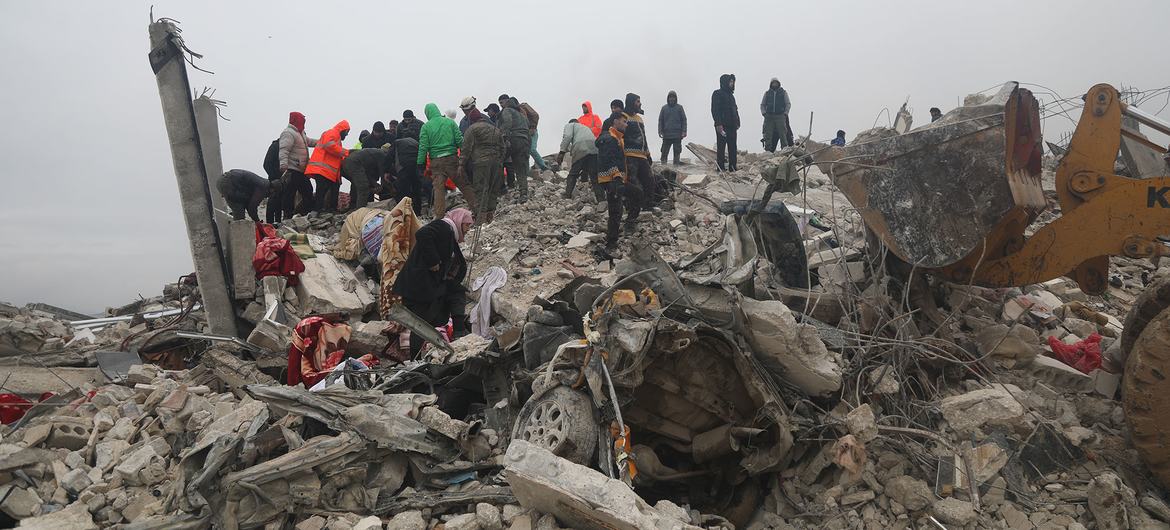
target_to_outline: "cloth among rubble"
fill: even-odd
[[[288,278],[289,286],[296,286],[298,282],[298,275],[305,271],[305,266],[298,254],[293,250],[289,241],[275,235],[275,230],[269,225],[261,225],[257,230],[257,242],[252,261],[257,280],[269,276],[279,276]]]
[[[491,298],[493,293],[507,283],[507,273],[502,267],[492,266],[472,283],[472,291],[480,290],[479,301],[470,311],[470,320],[472,327],[472,332],[482,337],[489,338],[493,335],[490,324],[491,314]]]
[[[356,210],[347,215],[344,223],[339,234],[339,238],[333,253],[336,258],[344,260],[354,260],[360,257],[362,246],[361,240],[363,229],[371,220],[378,216],[387,214],[385,210],[374,208],[365,207]]]
[[[379,301],[379,311],[383,318],[388,317],[390,308],[395,304],[401,302],[401,297],[392,290],[399,274],[406,262],[415,243],[415,233],[420,229],[420,223],[417,217],[410,197],[404,197],[388,214],[382,226],[382,241],[378,256],[381,267],[381,281]]]
[[[331,322],[325,317],[314,316],[303,319],[293,330],[292,342],[288,355],[287,384],[291,386],[302,383],[307,387],[311,387],[321,380],[344,358],[346,345],[349,340],[352,330],[348,324]]]
[[[1075,368],[1083,373],[1087,374],[1101,367],[1102,355],[1100,344],[1102,337],[1099,333],[1093,333],[1088,337],[1071,345],[1063,342],[1052,336],[1048,336],[1048,343],[1056,358],[1066,364]]]

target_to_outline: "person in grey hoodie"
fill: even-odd
[[[786,147],[792,144],[792,135],[789,129],[787,116],[791,107],[791,103],[787,93],[777,78],[772,78],[769,89],[765,93],[761,102],[760,108],[763,119],[763,136],[762,141],[764,149],[769,152],[775,152],[777,146]]]
[[[678,98],[675,91],[669,91],[667,98],[667,104],[661,108],[658,120],[658,134],[663,140],[661,150],[661,162],[666,163],[668,151],[673,147],[673,164],[680,165],[681,142],[687,135],[687,120],[684,108],[678,104]]]

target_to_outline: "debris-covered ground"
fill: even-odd
[[[45,306],[0,307],[0,385],[5,393],[0,438],[0,523],[35,528],[271,528],[320,529],[787,528],[1161,528],[1170,523],[1170,508],[1133,447],[1120,399],[1120,343],[1125,315],[1149,281],[1165,273],[1149,262],[1114,258],[1108,294],[1089,297],[1067,278],[1015,289],[990,289],[931,280],[925,295],[881,265],[854,209],[815,165],[779,191],[757,223],[735,214],[736,200],[763,194],[763,178],[785,155],[742,155],[740,172],[715,172],[708,149],[692,145],[695,158],[682,166],[654,165],[672,187],[668,198],[643,216],[614,257],[600,250],[606,213],[580,185],[574,199],[562,199],[564,172],[547,172],[533,183],[533,199],[522,205],[505,198],[495,220],[470,235],[463,250],[471,262],[469,284],[499,266],[506,278],[493,294],[470,293],[471,303],[491,303],[491,328],[400,364],[391,354],[403,345],[400,328],[380,314],[378,278],[355,261],[334,257],[345,215],[299,215],[280,227],[307,265],[297,287],[272,276],[254,284],[255,299],[237,301],[248,340],[208,335],[193,278],[183,276],[154,299],[140,300],[93,320]],[[292,326],[306,315],[346,312],[353,327],[347,356],[381,355],[376,367],[338,370],[317,390],[285,385]],[[798,263],[759,232],[787,217],[776,212],[782,200],[804,239]],[[1104,352],[1101,367],[1079,365],[1089,351]]]

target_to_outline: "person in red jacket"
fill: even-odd
[[[599,137],[602,131],[602,121],[600,117],[593,113],[592,106],[590,101],[585,101],[581,104],[583,115],[577,119],[577,122],[591,129],[595,138]]]
[[[305,175],[313,178],[318,183],[314,198],[316,209],[323,212],[336,212],[338,207],[338,194],[340,187],[340,172],[342,162],[349,152],[342,144],[350,129],[349,121],[341,120],[332,128],[324,132],[316,143],[305,170]]]

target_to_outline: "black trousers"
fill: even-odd
[[[283,218],[291,218],[296,214],[306,214],[314,208],[313,189],[308,177],[301,171],[288,170],[282,177],[283,189],[282,193],[283,213]],[[300,207],[296,208],[298,196],[300,200]]]
[[[666,163],[668,152],[673,146],[673,159],[676,164],[680,161],[681,147],[682,138],[676,139],[670,139],[664,138],[662,143],[661,152],[661,162]]]
[[[725,135],[721,135],[716,130],[717,144],[717,164],[720,170],[735,171],[737,168],[737,131],[725,127]],[[728,165],[724,165],[726,160]]]
[[[642,209],[649,209],[655,204],[656,188],[655,179],[652,173],[650,160],[645,158],[633,157],[627,157],[626,159],[629,176],[629,184],[638,188]]]
[[[568,174],[565,195],[571,197],[578,179],[583,182],[588,181],[598,201],[602,199],[604,195],[603,191],[599,189],[596,181],[598,170],[597,166],[598,162],[597,154],[591,154],[578,159],[574,159]]]
[[[279,178],[274,181],[270,178],[270,182],[275,182],[276,186],[270,186],[269,194],[265,210],[265,221],[270,224],[283,222],[283,182]]]
[[[405,197],[410,197],[412,200],[412,207],[416,215],[421,215],[422,209],[422,186],[417,165],[409,164],[402,167],[397,174],[394,181],[395,195],[395,200],[400,201]]]
[[[316,182],[316,189],[314,197],[314,202],[316,210],[320,212],[336,212],[338,208],[338,197],[340,186],[340,182],[334,182],[320,175],[313,175]]]
[[[608,210],[607,237],[607,246],[615,245],[620,235],[621,225],[621,219],[623,211],[623,198],[628,212],[626,221],[635,221],[640,213],[642,200],[641,190],[636,186],[626,184],[619,179],[602,184],[605,194]]]

